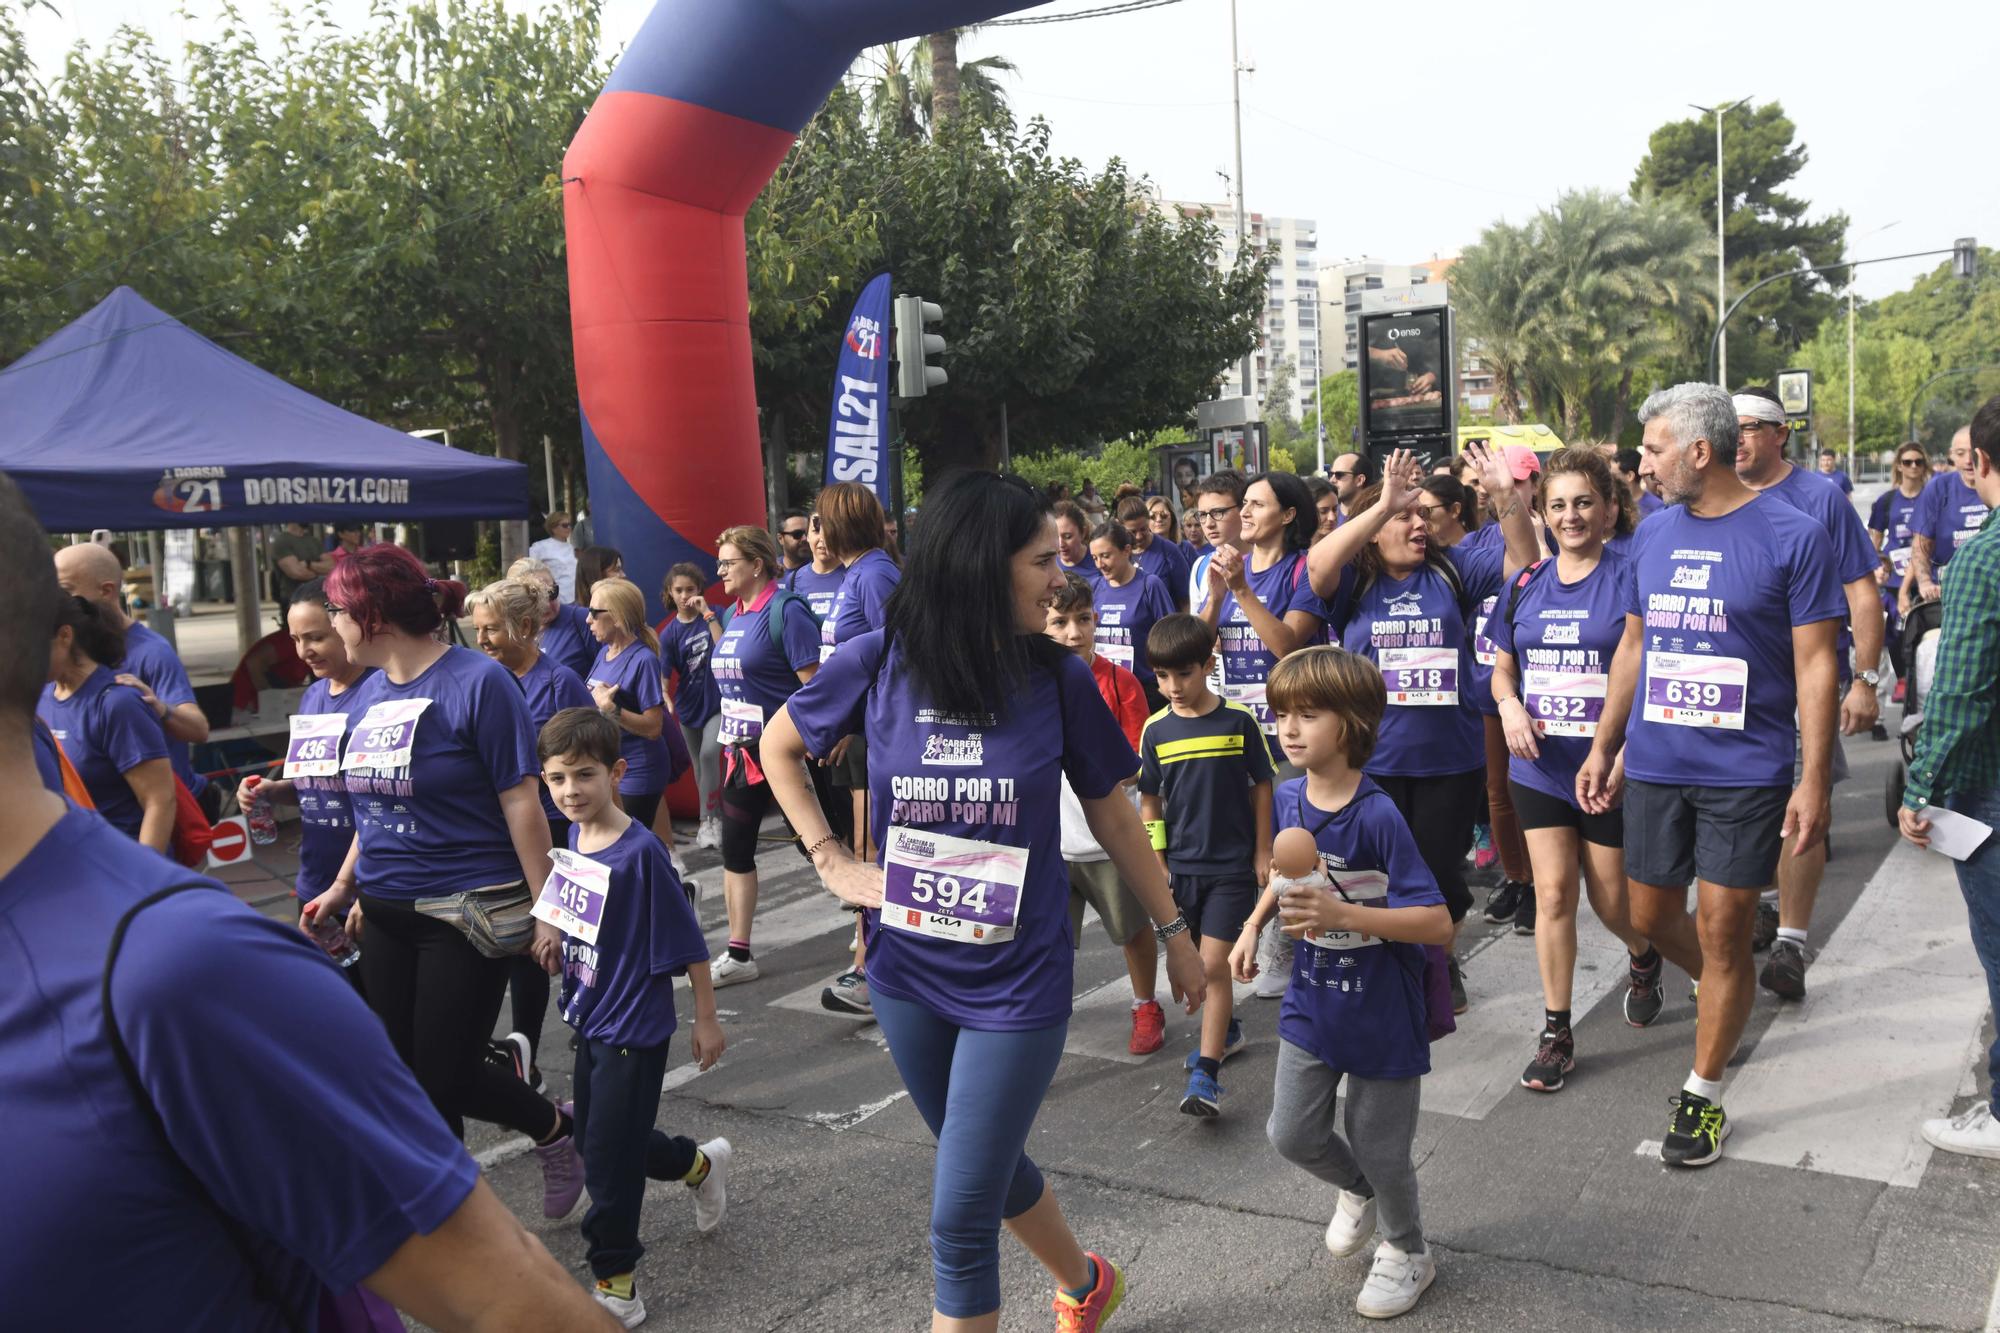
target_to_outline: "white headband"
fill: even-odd
[[[1760,395],[1739,394],[1732,396],[1736,415],[1784,425],[1787,419],[1781,405]]]

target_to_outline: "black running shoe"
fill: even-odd
[[[1723,1143],[1730,1131],[1723,1107],[1684,1090],[1674,1098],[1675,1114],[1661,1148],[1661,1160],[1669,1166],[1698,1167],[1713,1163],[1721,1156]]]
[[[1524,897],[1532,900],[1532,887],[1518,881],[1504,879],[1489,895],[1484,914],[1486,921],[1493,923],[1502,923],[1513,920]]]
[[[1802,947],[1790,940],[1780,939],[1774,943],[1760,976],[1760,984],[1784,1000],[1802,1001],[1806,994],[1805,976],[1809,961]]]
[[[1454,1015],[1462,1015],[1469,1009],[1469,1000],[1465,989],[1462,969],[1456,954],[1451,954],[1448,961],[1449,983],[1452,1005]]]
[[[1531,885],[1520,899],[1513,918],[1513,933],[1524,936],[1534,936],[1536,927],[1538,906],[1534,890]]]
[[[1569,1028],[1542,1031],[1538,1050],[1521,1077],[1521,1085],[1532,1090],[1551,1093],[1559,1090],[1564,1086],[1566,1074],[1575,1068],[1573,1036]]]
[[[1780,921],[1777,905],[1760,899],[1757,906],[1752,935],[1752,952],[1763,952],[1769,949],[1776,939]]]
[[[1651,967],[1641,968],[1634,959],[1628,962],[1628,989],[1623,1004],[1624,1017],[1628,1024],[1635,1027],[1645,1027],[1655,1020],[1663,1007],[1663,997],[1661,990],[1663,959],[1656,953]]]

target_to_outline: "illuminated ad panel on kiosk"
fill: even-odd
[[[1452,380],[1446,307],[1408,311],[1367,313],[1360,316],[1361,338],[1366,350],[1361,382],[1365,396],[1366,432],[1372,442],[1419,436],[1435,436],[1447,434]]]

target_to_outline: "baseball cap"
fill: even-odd
[[[1511,474],[1516,481],[1524,480],[1539,473],[1542,469],[1541,461],[1536,453],[1530,448],[1520,445],[1504,445],[1502,449]]]

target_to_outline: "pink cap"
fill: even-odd
[[[1516,481],[1524,480],[1539,473],[1543,469],[1539,457],[1531,448],[1519,445],[1504,445],[1502,450],[1511,474]]]

